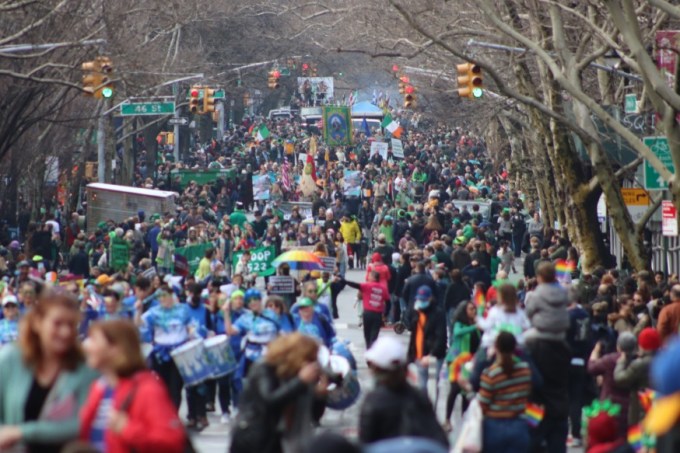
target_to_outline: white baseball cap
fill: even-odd
[[[407,352],[405,346],[397,338],[390,336],[380,336],[373,344],[370,349],[366,352],[365,356],[366,360],[378,368],[386,370],[393,370],[405,365],[407,362]]]
[[[16,296],[12,295],[7,295],[3,297],[2,301],[2,305],[3,307],[9,304],[13,304],[18,305],[18,300]]]

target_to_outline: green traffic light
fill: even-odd
[[[481,98],[483,95],[483,89],[478,87],[476,87],[472,89],[472,93],[473,97],[477,98]]]
[[[113,95],[113,89],[109,87],[104,87],[101,92],[103,98],[111,98]]]

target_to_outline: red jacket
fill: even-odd
[[[372,256],[372,261],[367,267],[365,280],[370,282],[370,275],[372,271],[378,272],[380,276],[379,281],[387,286],[391,276],[390,271],[388,266],[382,262],[382,258],[380,254],[376,252]]]
[[[130,420],[120,434],[106,429],[105,436],[106,453],[127,453],[131,451],[148,452],[181,453],[185,450],[186,435],[176,410],[162,382],[151,372],[143,371],[128,379],[122,379],[114,390],[113,399],[113,406],[117,411],[125,401],[135,385],[137,386],[134,396],[126,411]],[[94,382],[87,400],[81,410],[80,418],[81,422],[80,439],[89,442],[92,425],[105,390],[105,385],[102,380]]]

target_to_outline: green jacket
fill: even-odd
[[[240,229],[243,229],[244,224],[247,223],[247,218],[244,212],[240,210],[235,210],[235,211],[231,213],[229,217],[230,221],[230,223],[232,226],[238,225]]]
[[[473,334],[479,336],[479,331],[476,324],[467,325],[456,321],[452,329],[451,342],[446,360],[451,363],[460,353],[468,352],[472,353],[470,350],[470,340]]]
[[[27,368],[16,345],[6,345],[0,351],[0,425],[9,426],[17,426],[21,429],[24,441],[40,443],[63,443],[77,438],[79,433],[79,411],[88,396],[91,383],[97,378],[97,374],[82,363],[73,371],[65,371],[60,374],[45,402],[39,420],[24,422],[24,408],[34,377],[31,369]]]

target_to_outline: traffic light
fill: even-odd
[[[83,62],[81,67],[84,72],[82,79],[83,90],[85,95],[99,99],[104,98],[111,98],[114,93],[114,84],[112,80],[113,64],[110,58],[105,56],[98,56],[92,61]]]
[[[192,87],[190,91],[189,111],[193,114],[201,114],[199,100],[200,92],[199,87]]]
[[[215,94],[216,90],[214,89],[204,88],[203,105],[203,113],[208,113],[215,112]]]
[[[307,77],[309,73],[309,69],[310,67],[308,63],[303,63],[301,68],[302,72],[302,76]]]
[[[95,94],[95,97],[100,98],[105,98],[107,99],[112,97],[114,93],[114,85],[112,80],[113,70],[113,64],[110,58],[105,56],[97,57],[98,62],[99,61],[101,76],[100,87]]]
[[[464,63],[464,64],[457,65],[458,78],[457,76],[458,88],[458,93],[460,97],[473,98],[479,98],[483,96],[483,80],[481,67],[471,63]]]
[[[280,86],[279,79],[280,75],[279,71],[275,70],[273,70],[269,72],[268,79],[268,87],[271,89],[278,89]]]
[[[404,91],[404,108],[406,109],[410,109],[415,108],[416,97],[415,96],[415,88],[411,85],[406,85]]]
[[[409,84],[410,80],[407,76],[402,76],[400,77],[399,78],[399,93],[403,95],[405,94],[407,85]]]

